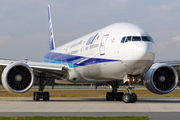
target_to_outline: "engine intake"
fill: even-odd
[[[32,86],[34,82],[34,75],[33,71],[27,64],[20,62],[15,62],[7,66],[4,70],[2,74],[2,83],[5,89],[10,92],[13,93],[23,93],[29,90]]]
[[[153,66],[146,72],[144,77],[145,83],[146,88],[152,92],[158,94],[165,94],[170,92],[174,90],[176,87],[178,83],[178,75],[175,69],[167,64],[161,63],[155,63],[157,64],[153,64]]]

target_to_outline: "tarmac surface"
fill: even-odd
[[[163,120],[176,119],[180,119],[180,98],[138,98],[138,101],[135,103],[125,103],[121,101],[106,101],[105,98],[53,98],[52,97],[50,101],[33,101],[32,98],[16,99],[2,99],[1,97],[0,102],[0,116],[92,116],[90,117],[104,116],[147,116],[152,120],[158,120],[162,119]]]

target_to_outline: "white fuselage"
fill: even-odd
[[[82,37],[74,40],[53,50],[46,54],[43,60],[44,62],[61,63],[69,65],[68,75],[63,79],[70,82],[79,83],[99,82],[101,81],[103,82],[113,80],[122,80],[124,76],[128,74],[131,75],[139,75],[143,74],[150,68],[153,63],[155,57],[154,50],[154,45],[153,41],[146,41],[141,39],[146,38],[150,36],[145,30],[138,26],[133,24],[127,23],[116,23]],[[123,36],[126,40],[130,36],[131,40],[127,42],[122,43]],[[141,40],[138,40],[140,37]],[[136,38],[137,40],[133,40]]]

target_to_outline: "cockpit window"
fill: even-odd
[[[148,35],[148,39],[152,42],[154,43],[153,39],[149,36]]]
[[[126,42],[131,41],[131,36],[129,36],[126,38]]]
[[[142,41],[144,41],[153,42],[154,43],[152,39],[150,36],[142,36]]]
[[[126,37],[123,37],[121,41],[121,43],[125,43],[124,42],[126,39]]]
[[[133,36],[132,39],[132,41],[141,41],[141,38],[137,36]]]
[[[142,41],[149,41],[148,37],[146,36],[142,36]]]
[[[149,36],[124,36],[121,41],[121,43],[125,43],[130,41],[134,42],[132,41],[141,41],[150,42],[154,43],[153,39]]]

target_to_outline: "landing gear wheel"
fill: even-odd
[[[43,100],[45,101],[49,101],[49,92],[43,92]]]
[[[122,98],[124,94],[123,92],[118,92],[116,95],[116,101],[122,101]]]
[[[40,97],[40,93],[38,92],[34,92],[33,99],[35,101],[39,101]]]
[[[109,101],[114,101],[114,93],[112,92],[107,92],[106,95],[106,100]]]
[[[131,103],[132,99],[132,97],[129,93],[125,93],[123,96],[123,101],[126,103]]]
[[[133,94],[132,92],[131,97],[132,95],[132,99],[131,103],[135,103],[137,100],[137,96],[134,92]]]

